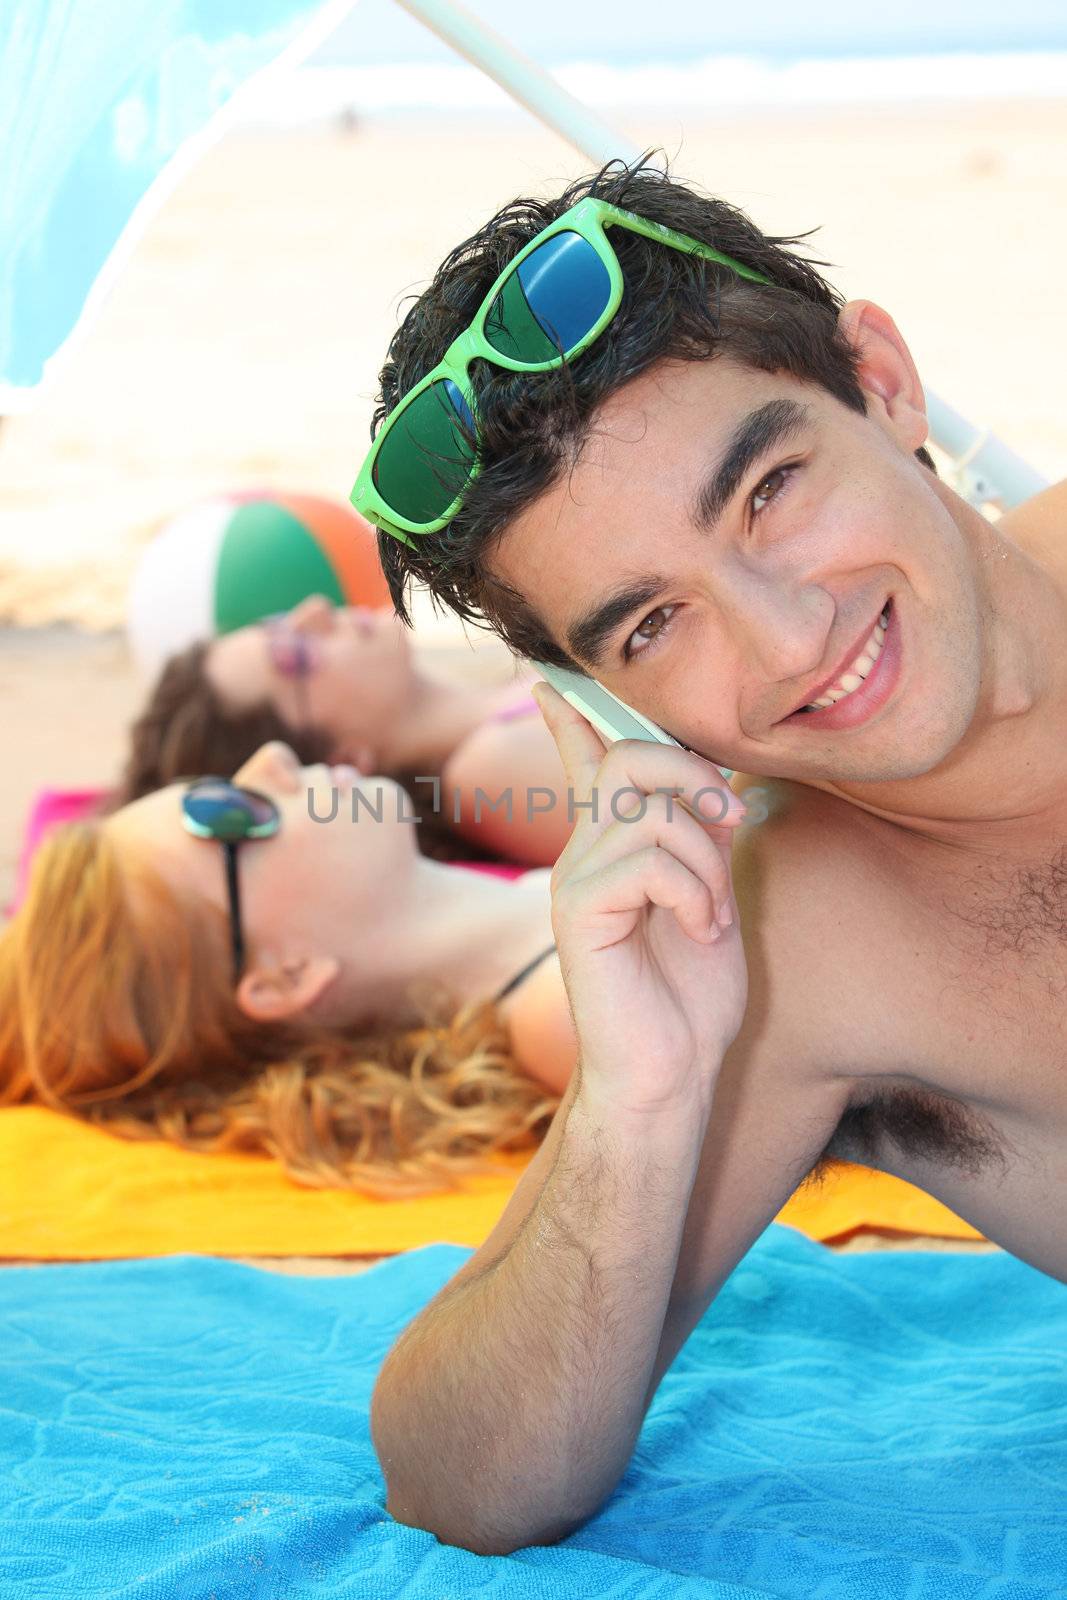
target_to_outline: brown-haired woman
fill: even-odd
[[[182,826],[183,783],[164,788],[105,817],[57,830],[38,852],[26,901],[0,939],[0,1103],[43,1102],[133,1137],[162,1137],[195,1149],[269,1151],[303,1184],[352,1186],[381,1195],[430,1191],[484,1165],[493,1152],[531,1147],[544,1133],[575,1064],[576,1042],[551,934],[549,872],[538,869],[510,882],[422,856],[396,783],[343,767],[301,766],[291,748],[274,742],[261,748],[234,778],[273,800],[281,825],[275,837],[243,841],[237,851],[242,969],[234,973],[225,857],[215,840],[194,837]]]
[[[233,772],[267,741],[279,739],[291,745],[305,762],[346,762],[365,772],[388,773],[403,784],[422,823],[418,841],[425,854],[454,857],[495,855],[532,865],[552,865],[570,836],[562,768],[556,747],[525,684],[471,685],[444,679],[413,645],[410,631],[391,611],[336,607],[322,596],[310,596],[285,614],[191,647],[168,662],[133,730],[131,751],[116,803],[121,805],[189,774]]]

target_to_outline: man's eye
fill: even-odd
[[[629,637],[624,647],[624,657],[628,660],[638,654],[644,653],[657,638],[666,630],[672,608],[660,606],[648,615]],[[637,640],[645,641],[635,649],[633,643]]]
[[[751,501],[755,516],[760,515],[766,504],[780,496],[786,481],[795,468],[787,466],[779,466],[764,476],[751,496]],[[764,504],[757,504],[760,500]]]

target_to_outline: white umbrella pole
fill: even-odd
[[[599,166],[621,156],[629,164],[641,154],[567,92],[552,76],[527,58],[464,6],[452,0],[397,0],[398,4],[503,88],[509,95]]]
[[[571,95],[552,76],[523,55],[457,0],[397,0],[398,4],[501,86],[509,95],[599,166],[617,157],[632,163],[641,153]],[[973,504],[994,503],[1009,509],[1045,487],[1046,480],[986,429],[978,428],[936,395],[926,391],[932,441],[955,461],[959,492]]]

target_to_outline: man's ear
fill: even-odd
[[[340,971],[340,960],[331,956],[304,956],[286,960],[278,965],[261,965],[245,972],[241,979],[236,992],[237,1003],[242,1012],[254,1021],[266,1022],[287,1020],[307,1011],[321,996],[335,979]]]
[[[923,387],[907,346],[891,317],[874,303],[862,299],[847,302],[838,315],[838,330],[858,355],[857,378],[867,398],[869,414],[907,450],[912,453],[926,442],[929,432]]]

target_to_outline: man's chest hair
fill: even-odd
[[[767,858],[774,858],[783,832],[806,843],[809,858],[819,862],[818,875],[805,886],[807,893],[824,901],[834,912],[847,906],[849,917],[859,912],[873,892],[885,906],[886,898],[895,905],[897,927],[929,944],[930,951],[954,950],[959,971],[991,962],[987,977],[1003,977],[1012,988],[1020,976],[1040,987],[1041,977],[1047,974],[1049,993],[1063,997],[1067,976],[1067,820],[1062,838],[1043,841],[1024,863],[1005,861],[992,854],[979,860],[930,855],[925,848],[843,800],[781,781],[761,778],[768,815],[758,847]]]
[[[1062,971],[1067,975],[1067,842],[1052,846],[1046,855],[1024,865],[991,862],[968,870],[943,889],[940,902],[946,915],[976,938],[976,950],[989,960],[1004,956],[1038,958],[1055,953],[1063,955]]]
[[[966,1025],[965,1036],[986,1037],[985,1058],[1001,1060],[1005,1050],[1014,1055],[1024,1037],[1028,1042],[1028,1072],[1067,1081],[1067,845],[1059,844],[1028,864],[995,864],[938,886],[934,917],[927,936],[931,972],[939,981],[937,1012],[947,1024]]]

